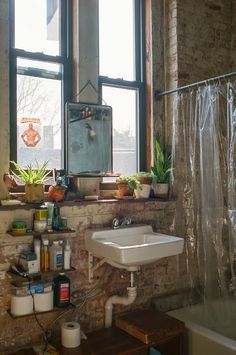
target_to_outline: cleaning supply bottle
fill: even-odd
[[[49,241],[47,239],[43,239],[42,243],[43,243],[41,254],[41,271],[49,271]]]
[[[40,266],[41,252],[41,240],[37,238],[34,238],[34,251],[36,255],[38,267],[37,268],[37,272],[41,271],[40,270]]]
[[[54,277],[54,305],[57,307],[65,307],[69,305],[70,303],[70,280],[64,273],[60,273],[55,279]]]
[[[63,263],[63,250],[61,246],[59,245],[59,241],[53,241],[53,243],[51,247],[49,248],[50,258],[49,256],[50,264],[50,270],[58,270],[62,269]]]
[[[66,240],[66,244],[64,248],[64,268],[65,270],[69,270],[71,267],[71,249],[70,245],[69,240]]]

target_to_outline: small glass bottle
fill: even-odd
[[[53,229],[55,230],[59,230],[60,226],[60,208],[56,206],[54,206],[53,219]]]
[[[49,271],[49,241],[46,239],[43,240],[43,245],[41,255],[41,271]]]

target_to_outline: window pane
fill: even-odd
[[[41,52],[52,55],[59,55],[60,48],[59,43],[59,0],[15,0],[15,47],[18,48],[33,52]]]
[[[24,75],[17,75],[17,162],[21,165],[25,166],[36,159],[41,163],[45,160],[49,160],[49,168],[62,168],[61,149],[61,81],[57,80],[47,79]]]
[[[135,173],[137,170],[137,159],[136,116],[136,99],[137,95],[136,90],[132,90],[103,86],[103,98],[108,105],[112,106],[113,114],[113,171],[128,175]]]
[[[99,0],[99,51],[100,71],[100,75],[107,76],[113,78],[119,78],[127,80],[135,80],[134,73],[135,72],[134,59],[134,0]]]
[[[42,69],[47,72],[48,71],[49,71],[53,74],[57,74],[56,75],[61,73],[61,65],[59,64],[51,63],[47,62],[43,62],[32,60],[21,58],[17,58],[17,64],[18,74],[20,69],[37,69],[41,70]]]

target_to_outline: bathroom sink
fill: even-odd
[[[152,226],[148,225],[131,225],[125,228],[113,229],[109,228],[105,229],[93,229],[87,230],[85,237],[85,243],[86,249],[94,255],[100,258],[105,258],[109,264],[119,267],[128,268],[133,266],[135,267],[154,262],[159,259],[165,257],[179,254],[183,252],[184,239],[179,237],[153,232]]]

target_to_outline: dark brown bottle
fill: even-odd
[[[55,279],[54,277],[54,306],[59,307],[65,307],[69,305],[70,303],[70,280],[64,273],[60,273]]]

